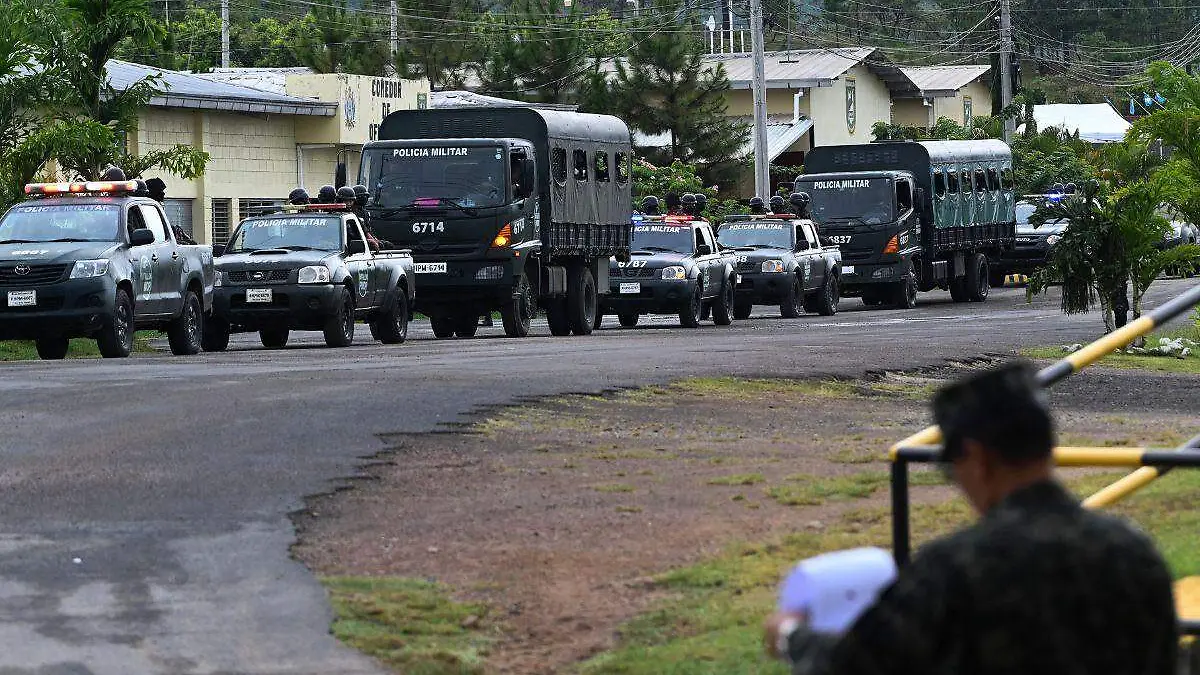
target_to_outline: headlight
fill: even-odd
[[[764,273],[780,273],[784,271],[783,261],[779,260],[766,260],[761,265],[761,271]]]
[[[686,271],[684,267],[680,266],[669,266],[662,269],[661,278],[665,280],[682,280],[686,279]]]
[[[1062,238],[1062,236],[1058,234],[1050,234],[1046,239],[1046,243],[1050,246],[1052,246],[1059,242]]]
[[[495,280],[503,278],[504,274],[504,267],[499,265],[483,267],[476,273],[475,278],[477,280]]]
[[[298,275],[298,283],[304,284],[325,283],[329,283],[331,279],[330,270],[324,266],[307,266],[300,269]]]
[[[109,261],[105,259],[99,259],[97,260],[86,260],[76,261],[70,275],[71,279],[91,278],[103,276],[107,273],[109,266]]]

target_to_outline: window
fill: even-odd
[[[975,190],[978,192],[984,192],[988,189],[986,177],[986,172],[981,168],[976,168],[974,172],[975,186]]]
[[[192,212],[193,200],[189,199],[166,199],[163,204],[163,208],[170,224],[178,228],[190,236],[194,235],[192,219]]]
[[[566,154],[566,150],[562,148],[557,147],[552,150],[551,156],[552,174],[554,181],[561,185],[565,183],[567,177]]]
[[[594,155],[594,173],[597,182],[607,182],[610,180],[608,156],[608,152],[596,152]]]
[[[993,167],[987,168],[987,184],[988,190],[995,191],[1000,189],[999,176],[997,170]]]
[[[146,224],[144,218],[138,206],[131,206],[128,211],[127,216],[127,233],[132,237],[133,232],[139,229],[146,229]]]
[[[212,237],[211,241],[214,243],[223,243],[228,240],[230,233],[232,206],[232,200],[227,198],[223,199],[214,198],[211,200],[212,220],[211,224],[212,232]]]
[[[906,180],[896,182],[897,215],[911,209],[913,205],[912,192],[912,185]]]
[[[169,241],[166,231],[165,223],[160,212],[157,207],[146,204],[139,205],[141,211],[147,227],[153,232],[156,243]]]
[[[958,194],[960,190],[959,180],[958,179],[959,175],[957,171],[951,170],[946,173],[948,184],[948,192],[951,194]]]
[[[812,224],[810,223],[801,223],[802,231],[805,239],[813,246],[818,246],[818,238]]]
[[[250,217],[269,214],[279,210],[285,202],[280,199],[260,198],[246,198],[239,199],[238,206],[239,221],[244,220]]]
[[[1011,190],[1013,186],[1012,167],[1005,167],[1000,171],[1001,189],[1006,190]]]
[[[626,183],[630,180],[631,170],[631,163],[630,154],[623,152],[616,153],[616,161],[617,183]]]
[[[588,171],[587,154],[585,150],[579,149],[573,150],[573,156],[574,178],[578,181],[588,181]]]
[[[942,169],[935,169],[932,178],[934,193],[937,198],[944,198],[946,194],[947,190],[946,175]]]
[[[968,193],[973,191],[973,185],[974,185],[972,173],[968,168],[961,171],[961,185],[963,193]]]

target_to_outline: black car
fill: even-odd
[[[779,305],[783,318],[796,318],[806,311],[829,315],[836,313],[839,299],[840,250],[837,246],[821,246],[813,221],[782,215],[742,215],[729,217],[720,227],[717,234],[719,244],[736,252],[738,277],[735,319],[749,318],[754,304]]]
[[[1022,201],[1015,205],[1016,221],[1016,238],[1014,248],[1003,251],[997,259],[990,261],[990,282],[992,286],[1001,286],[1009,274],[1027,275],[1045,265],[1048,256],[1053,247],[1057,245],[1070,222],[1064,219],[1052,222],[1047,222],[1038,227],[1031,226],[1029,219],[1038,206],[1034,202]]]
[[[735,303],[736,255],[718,248],[709,221],[691,216],[671,215],[634,215],[633,219],[631,259],[627,262],[611,260],[609,273],[610,293],[601,296],[597,322],[602,314],[616,314],[622,327],[636,326],[641,314],[678,314],[682,327],[698,327],[706,309],[710,309],[715,325],[728,325],[732,322]]]

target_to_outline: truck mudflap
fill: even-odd
[[[627,222],[618,224],[590,224],[552,223],[543,229],[544,247],[556,257],[568,257],[607,258],[615,256],[619,259],[628,259],[631,244],[632,224]]]

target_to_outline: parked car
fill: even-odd
[[[1034,201],[1024,200],[1015,204],[1016,222],[1016,238],[1013,248],[1003,250],[991,264],[991,286],[1002,286],[1006,276],[1012,274],[1028,275],[1045,265],[1049,253],[1060,241],[1070,222],[1065,219],[1045,223],[1035,228],[1028,220],[1038,206]]]

